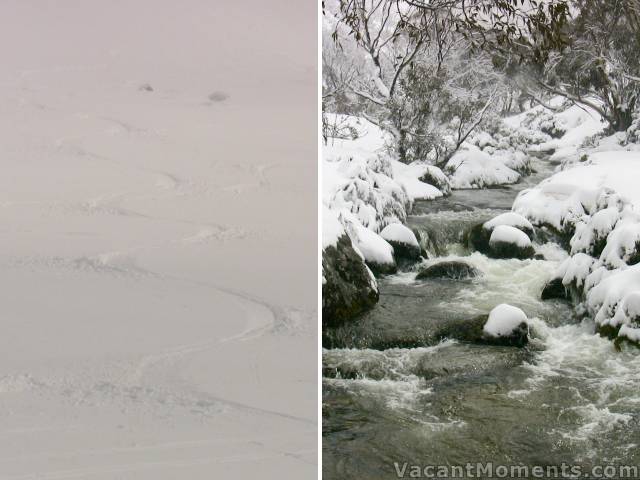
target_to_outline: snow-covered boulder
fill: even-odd
[[[520,214],[513,212],[505,212],[484,223],[483,228],[491,233],[495,227],[503,225],[514,227],[524,232],[531,239],[533,236],[534,228],[530,221]]]
[[[488,221],[473,227],[466,236],[466,242],[468,247],[494,258],[531,258],[535,253],[531,242],[534,232],[533,225],[524,217],[514,212],[506,212]]]
[[[405,260],[416,261],[420,259],[421,249],[418,241],[413,231],[404,225],[397,223],[387,225],[379,234],[385,240],[393,247],[394,255],[396,262],[400,260]]]
[[[530,239],[524,232],[514,227],[506,225],[499,225],[493,229],[489,241],[489,256],[496,258],[512,258],[525,259],[532,258],[535,252]]]
[[[375,304],[379,296],[376,281],[372,273],[366,265],[362,256],[353,246],[341,223],[331,211],[325,209],[323,216],[322,285],[322,319],[323,327],[334,327],[352,319]]]
[[[487,321],[483,327],[483,335],[485,340],[494,344],[522,347],[528,342],[528,320],[526,315],[520,308],[507,304],[500,304],[490,311]]]
[[[437,337],[443,339],[455,339],[460,341],[481,344],[522,347],[527,344],[529,329],[526,314],[519,308],[506,304],[501,304],[496,307],[488,314],[481,315],[463,322],[450,322],[437,333]]]
[[[471,278],[475,277],[479,275],[479,271],[467,262],[459,261],[442,261],[431,265],[423,269],[417,274],[416,279],[424,279],[447,278],[457,280]]]
[[[390,274],[397,272],[397,266],[394,255],[394,250],[390,243],[373,231],[363,226],[357,221],[346,219],[346,230],[354,245],[362,255],[366,263],[373,272],[377,274]]]

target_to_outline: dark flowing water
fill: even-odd
[[[517,186],[479,191],[458,191],[446,199],[418,203],[408,224],[428,233],[439,256],[425,263],[463,257],[483,273],[474,280],[415,280],[415,269],[380,279],[380,300],[376,307],[356,321],[327,334],[334,348],[323,350],[323,474],[326,479],[378,479],[397,478],[393,462],[423,465],[460,465],[479,462],[509,465],[542,465],[581,464],[586,470],[597,464],[635,465],[640,462],[640,357],[635,350],[616,352],[611,342],[594,335],[591,322],[577,320],[570,305],[559,301],[540,301],[540,292],[565,254],[553,243],[539,247],[547,260],[495,260],[465,250],[460,241],[466,229],[509,209],[518,191],[548,176],[551,167],[539,159],[536,174]],[[501,302],[521,307],[532,321],[531,341],[525,349],[470,344],[441,338],[438,332],[487,312]]]

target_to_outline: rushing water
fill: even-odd
[[[546,260],[495,260],[465,250],[461,242],[464,232],[473,225],[509,209],[518,191],[548,175],[550,166],[538,160],[538,173],[517,186],[479,191],[456,191],[450,198],[417,204],[408,224],[428,234],[438,255],[426,263],[463,257],[483,273],[473,280],[415,280],[415,269],[380,279],[380,300],[375,308],[347,326],[328,332],[324,342],[333,348],[323,350],[323,474],[326,479],[368,479],[397,478],[394,462],[424,465],[463,465],[469,462],[535,465],[581,464],[585,469],[597,464],[638,465],[640,440],[640,357],[635,350],[616,351],[610,341],[595,335],[592,322],[578,320],[569,304],[559,301],[540,301],[540,292],[564,254],[556,244],[538,246]],[[440,331],[491,310],[497,303],[508,303],[521,307],[532,320],[531,343],[524,349],[471,344],[441,338]]]

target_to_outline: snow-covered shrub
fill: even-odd
[[[350,158],[338,161],[334,170],[345,179],[344,183],[326,202],[329,207],[340,210],[347,210],[355,215],[361,224],[377,232],[389,223],[402,222],[406,221],[407,212],[410,208],[411,202],[404,189],[384,172],[391,168],[390,164],[379,158],[368,160]]]
[[[498,158],[489,155],[483,152],[476,147],[470,145],[465,150],[460,150],[450,159],[445,168],[445,172],[449,174],[452,187],[456,189],[473,188],[485,188],[493,185],[508,184],[516,183],[520,178],[520,174],[508,167]]]

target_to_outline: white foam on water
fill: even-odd
[[[390,284],[395,285],[412,285],[417,283],[416,278],[417,272],[407,271],[409,272],[400,272],[390,276],[386,277],[386,281]]]
[[[535,362],[524,365],[532,374],[526,382],[530,388],[514,390],[508,393],[511,398],[524,398],[533,392],[549,388],[560,379],[567,382],[566,388],[571,395],[571,405],[563,410],[577,414],[582,419],[577,426],[555,429],[564,438],[575,441],[587,441],[624,427],[637,415],[640,402],[640,392],[637,387],[640,380],[640,354],[632,349],[618,352],[611,341],[594,333],[593,323],[586,320],[579,324],[569,325],[554,328],[537,319],[533,326],[544,342],[546,349],[537,355]]]
[[[433,392],[426,384],[425,380],[412,373],[420,360],[425,354],[432,354],[440,349],[453,345],[455,341],[449,340],[434,346],[409,349],[394,348],[382,351],[370,349],[339,349],[323,350],[323,364],[336,366],[345,365],[351,366],[356,370],[364,371],[373,369],[385,372],[383,379],[366,378],[366,374],[353,379],[335,378],[323,378],[326,384],[346,389],[357,395],[369,395],[384,399],[386,406],[391,409],[414,410],[417,401],[425,395],[429,395]]]
[[[375,398],[384,402],[386,407],[392,410],[409,410],[414,411],[418,400],[424,396],[432,394],[432,390],[426,386],[426,382],[413,375],[413,378],[406,378],[402,380],[391,380],[387,379],[379,380],[374,380],[366,378],[349,379],[333,378],[335,379],[326,378],[322,381],[327,385],[343,388],[356,396],[370,396]]]
[[[469,287],[453,297],[443,300],[443,304],[451,305],[457,311],[467,312],[470,316],[487,313],[498,304],[507,303],[523,309],[528,316],[536,315],[549,309],[550,304],[540,301],[540,294],[545,284],[553,275],[557,266],[557,262],[541,260],[491,259],[475,251],[472,255],[460,257],[454,255],[440,258],[439,260],[455,260],[468,262],[483,274],[475,279]]]

